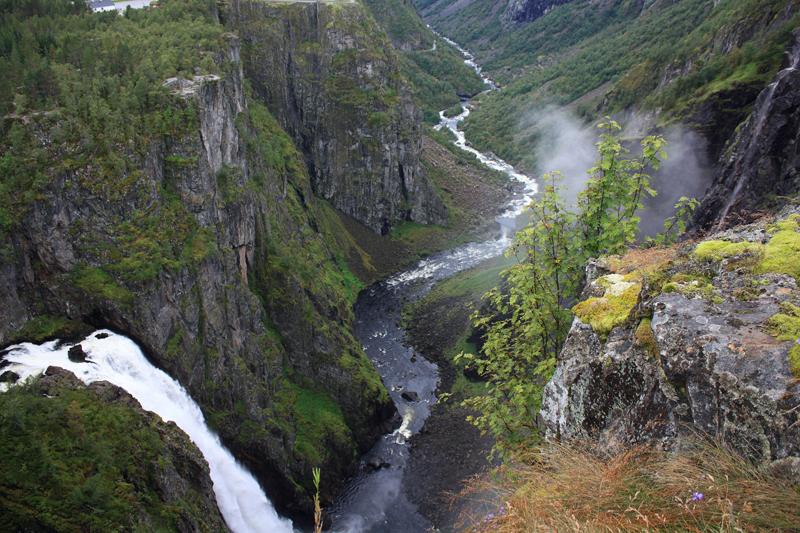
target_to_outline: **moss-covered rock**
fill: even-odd
[[[791,341],[792,345],[789,351],[789,362],[790,370],[796,378],[800,379],[800,307],[787,302],[783,304],[781,312],[774,315],[770,318],[767,324],[769,332],[780,340],[787,341]]]
[[[598,297],[591,297],[579,303],[573,307],[573,312],[583,322],[591,325],[594,331],[604,338],[616,327],[625,323],[629,318],[638,301],[642,286],[639,281],[631,281],[635,277],[616,274],[610,274],[597,279],[594,283],[604,289],[603,295]]]
[[[780,273],[789,275],[800,281],[800,242],[800,227],[798,223],[800,216],[795,214],[780,221],[771,229],[772,236],[763,248],[763,258],[756,267],[756,273]]]
[[[800,454],[800,344],[800,293],[794,270],[800,262],[797,215],[782,215],[773,226],[766,220],[713,235],[697,245],[675,245],[671,261],[652,263],[643,249],[630,256],[638,261],[615,258],[598,259],[586,272],[591,278],[612,269],[616,274],[601,275],[586,288],[585,300],[574,307],[576,319],[559,358],[556,373],[546,387],[542,413],[549,436],[563,438],[596,438],[603,449],[614,450],[644,441],[667,447],[677,446],[697,431],[713,435],[742,453],[762,462]],[[642,287],[637,292],[629,285],[639,279]]]
[[[702,261],[713,261],[718,262],[724,259],[739,256],[746,254],[759,255],[763,253],[763,246],[757,243],[753,243],[745,241],[735,242],[724,240],[707,240],[698,244],[694,251],[694,257]]]

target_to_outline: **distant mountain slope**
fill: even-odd
[[[441,39],[437,39],[434,34],[424,23],[409,0],[365,0],[373,15],[389,36],[401,59],[401,70],[412,86],[417,105],[422,108],[427,122],[433,123],[438,122],[438,112],[459,103],[459,95],[473,95],[484,89],[482,82],[472,69],[465,65],[462,57],[456,50]]]
[[[746,118],[758,93],[778,72],[793,29],[800,23],[799,0],[724,0],[715,3],[704,0],[651,1],[611,0],[577,0],[561,5],[553,1],[544,14],[530,22],[516,22],[508,15],[518,2],[491,2],[487,0],[419,0],[416,4],[429,24],[474,50],[485,68],[505,86],[503,91],[480,98],[480,108],[468,118],[466,130],[472,142],[528,168],[535,168],[534,147],[538,132],[535,121],[520,122],[522,118],[548,105],[569,105],[580,114],[593,118],[599,115],[634,110],[647,112],[656,126],[681,120],[705,136],[712,159],[717,157],[739,123]]]

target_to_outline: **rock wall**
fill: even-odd
[[[784,67],[777,75],[772,83],[762,90],[758,96],[750,116],[738,129],[721,158],[719,171],[696,213],[695,222],[699,227],[706,228],[719,223],[725,223],[727,218],[740,212],[752,211],[764,206],[771,197],[773,203],[781,201],[778,197],[793,195],[800,191],[800,32],[795,32],[795,41],[787,52]]]
[[[376,232],[386,233],[393,224],[408,220],[424,223],[444,223],[446,211],[420,166],[421,137],[421,116],[401,78],[391,42],[360,3],[269,3],[245,1],[237,4],[229,17],[243,39],[245,72],[255,91],[293,137],[305,156],[311,175],[314,192]]]
[[[509,22],[523,23],[533,21],[547,13],[553,7],[567,3],[573,0],[510,0],[503,15],[503,19]]]
[[[766,221],[713,236],[702,243],[669,250],[636,251],[621,258],[605,259],[590,269],[590,282],[583,301],[615,298],[609,281],[618,278],[643,284],[637,300],[632,300],[628,312],[617,318],[611,330],[598,331],[591,316],[576,317],[559,357],[557,369],[545,389],[541,414],[548,439],[595,439],[602,449],[616,452],[632,444],[648,443],[669,449],[679,447],[685,438],[700,434],[717,438],[759,462],[800,455],[800,383],[800,362],[796,355],[794,331],[787,327],[800,297],[794,270],[775,265],[774,258],[788,256],[790,262],[799,260],[796,249],[783,247],[787,239],[793,242],[800,239],[796,218],[789,218],[776,228]]]
[[[306,172],[287,136],[262,106],[246,95],[237,37],[230,35],[216,55],[217,74],[167,79],[163,86],[172,93],[174,114],[185,114],[173,135],[132,139],[142,150],[116,147],[129,163],[130,172],[108,177],[91,164],[56,174],[4,244],[0,302],[0,344],[44,317],[65,317],[115,329],[135,339],[155,363],[187,388],[233,453],[254,471],[277,506],[286,510],[307,510],[311,466],[322,467],[324,498],[329,499],[354,467],[359,456],[386,429],[381,425],[394,411],[383,386],[351,332],[353,315],[334,253],[322,232],[322,208],[314,199]],[[51,134],[60,124],[45,118],[27,124],[55,158],[69,158],[77,147],[54,145]],[[308,398],[318,401],[319,411],[309,414],[304,406]]]

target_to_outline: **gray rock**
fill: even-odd
[[[73,346],[68,349],[68,357],[71,362],[81,363],[86,361],[86,355],[87,355],[83,349],[82,345],[78,344]]]
[[[405,400],[409,402],[415,402],[419,401],[419,396],[417,392],[413,391],[406,391],[402,392],[401,397]]]
[[[0,383],[7,383],[11,384],[15,383],[19,380],[20,376],[16,373],[12,371],[8,370],[0,373]]]
[[[633,444],[647,443],[666,448],[679,447],[686,437],[704,434],[721,439],[735,449],[760,462],[800,454],[800,387],[789,369],[788,354],[793,342],[777,340],[766,331],[767,320],[781,309],[781,303],[800,299],[794,278],[777,273],[753,277],[744,270],[728,271],[723,264],[712,283],[720,298],[713,302],[676,293],[657,294],[642,303],[643,314],[652,309],[652,327],[657,347],[657,358],[638,343],[635,334],[637,323],[615,328],[603,344],[589,326],[575,319],[551,380],[546,384],[541,414],[548,439],[595,439],[603,450],[617,451]],[[751,284],[754,279],[761,290],[745,301],[736,297],[737,291]],[[740,236],[760,237],[752,228],[743,228]]]

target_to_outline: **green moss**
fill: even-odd
[[[73,283],[78,287],[85,291],[89,296],[102,297],[114,301],[122,303],[129,303],[133,301],[133,294],[126,288],[119,285],[110,274],[98,267],[82,266],[76,266],[71,273]]]
[[[664,293],[678,293],[690,298],[699,298],[717,303],[722,301],[721,297],[717,294],[713,286],[706,277],[692,274],[680,273],[675,275],[660,289]]]
[[[693,253],[694,257],[702,261],[720,261],[727,258],[748,254],[758,255],[763,252],[763,245],[746,241],[740,242],[733,242],[725,240],[708,240],[698,244]]]
[[[774,336],[780,340],[785,341],[791,341],[794,343],[788,354],[790,370],[795,377],[800,378],[800,347],[797,343],[800,338],[800,307],[789,303],[782,304],[782,312],[773,315],[767,322],[768,331]]]
[[[659,353],[657,341],[652,328],[651,319],[647,318],[641,321],[634,334],[637,345],[643,348],[648,355],[653,358],[658,358]]]
[[[579,303],[572,308],[573,313],[581,319],[584,323],[588,323],[601,338],[607,337],[614,327],[621,325],[627,321],[637,303],[642,286],[639,282],[626,281],[622,276],[610,275],[598,279],[597,284],[606,289],[603,297],[593,297]]]
[[[18,330],[9,336],[10,342],[26,342],[41,343],[45,341],[60,338],[69,338],[77,336],[83,333],[88,333],[88,326],[79,321],[73,320],[61,316],[41,315],[33,318],[28,321]]]
[[[322,392],[302,387],[293,383],[289,382],[284,394],[288,395],[288,401],[291,407],[291,419],[296,429],[295,452],[311,464],[317,465],[324,463],[333,449],[340,452],[344,449],[350,449],[355,457],[356,452],[352,435],[346,423],[340,407],[330,396]]]
[[[793,215],[777,223],[773,229],[774,233],[764,248],[763,258],[756,267],[756,273],[780,273],[790,275],[800,282],[800,234],[798,225],[799,215]]]

